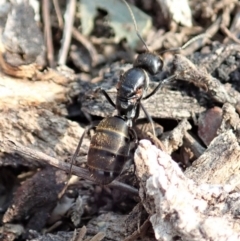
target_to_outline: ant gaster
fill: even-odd
[[[175,78],[174,74],[161,82],[148,94],[146,94],[149,83],[149,75],[155,75],[162,71],[163,65],[162,57],[157,54],[147,51],[147,52],[140,54],[133,63],[133,67],[120,76],[120,80],[117,86],[117,90],[116,105],[111,99],[105,90],[100,88],[96,90],[102,92],[108,101],[117,111],[117,115],[104,118],[97,126],[86,129],[81,137],[77,148],[72,158],[72,163],[76,159],[84,137],[85,133],[94,128],[96,129],[91,141],[88,153],[87,164],[89,170],[91,174],[98,183],[104,185],[108,184],[114,180],[118,176],[119,176],[129,155],[131,141],[137,143],[137,136],[132,127],[133,124],[139,116],[140,108],[141,107],[152,126],[154,136],[155,134],[152,119],[143,106],[140,100],[145,100],[155,94],[162,84]],[[126,1],[122,0],[128,8],[134,23],[137,34],[146,47],[148,49],[137,29],[137,25],[131,9]],[[188,43],[181,48],[175,49],[176,51],[183,48],[190,43]]]

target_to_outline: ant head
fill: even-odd
[[[147,74],[143,68],[131,68],[122,75],[121,76],[117,86],[118,94],[119,97],[125,99],[129,99],[127,100],[133,99],[140,100],[142,97],[144,93],[143,93],[147,88],[149,83],[149,79]]]
[[[145,70],[152,75],[156,75],[157,74],[162,70],[163,66],[163,61],[161,57],[162,56],[157,55],[157,54],[149,52],[144,53],[140,54],[139,54],[135,61],[134,60],[133,66],[141,68]]]
[[[141,100],[147,88],[149,80],[147,73],[141,68],[131,68],[122,75],[119,82],[118,83],[117,90],[116,108],[118,111],[118,115],[122,116],[126,116],[129,119],[135,118],[140,100]]]

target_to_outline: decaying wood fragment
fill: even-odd
[[[149,229],[150,225],[148,217],[148,215],[144,209],[141,203],[141,202],[136,205],[127,217],[125,221],[125,227],[126,239],[125,237],[124,241],[131,241],[136,239],[141,236],[144,236],[146,229]]]
[[[63,187],[67,176],[61,171],[55,168],[49,166],[44,168],[38,172],[31,178],[26,181],[15,191],[14,196],[11,204],[5,213],[2,220],[4,224],[9,223],[22,223],[24,220],[26,223],[26,229],[25,234],[31,229],[39,231],[44,227],[51,212],[57,202],[58,194]]]
[[[218,134],[223,133],[228,130],[233,130],[233,131],[237,138],[238,142],[240,142],[240,120],[239,116],[236,112],[236,109],[231,104],[227,103],[223,105],[222,110],[223,111],[222,116],[222,120],[221,125],[218,130]]]
[[[122,215],[114,213],[109,212],[99,215],[98,217],[91,219],[91,220],[86,227],[87,227],[88,232],[87,234],[93,236],[91,235],[95,235],[100,232],[104,232],[106,240],[113,241],[120,241],[124,240],[125,227],[124,222],[125,224],[126,215]]]
[[[174,73],[178,76],[175,78],[179,79],[192,83],[198,87],[202,89],[207,92],[208,95],[215,101],[222,103],[228,102],[234,105],[238,103],[239,99],[239,97],[236,93],[230,95],[222,83],[217,79],[211,76],[204,67],[196,66],[189,60],[185,57],[181,55],[175,55],[173,63],[174,67]]]
[[[31,149],[33,148],[28,148],[18,143],[14,143],[13,141],[9,140],[5,139],[7,140],[1,140],[0,143],[0,150],[7,153],[16,153],[24,157],[33,161],[43,162],[56,167],[64,171],[68,172],[70,169],[70,163],[66,163],[62,161],[57,160],[57,159],[47,155],[43,152],[35,150]],[[73,174],[86,179],[94,182],[95,181],[93,177],[90,174],[88,170],[74,165],[72,167],[72,174]],[[116,180],[109,184],[109,187],[117,188],[120,190],[125,191],[133,195],[137,195],[137,190],[134,188],[126,184],[118,182]]]
[[[199,59],[198,65],[202,67],[200,68],[205,68],[208,73],[213,73],[221,64],[225,60],[230,56],[232,56],[235,54],[240,52],[240,45],[238,44],[228,44],[224,45],[221,45],[214,50],[209,54],[206,56],[201,56],[203,57]]]
[[[135,240],[140,237],[143,237],[144,239],[145,240],[146,240],[146,236],[144,238],[144,234],[145,236],[147,231],[149,231],[150,225],[149,219],[146,219],[144,223],[136,230],[129,236],[124,239],[123,241],[131,241]]]
[[[161,118],[178,119],[189,118],[200,113],[206,109],[206,107],[200,105],[195,98],[183,94],[178,91],[174,91],[165,89],[161,91],[160,90],[146,101],[142,101],[143,105],[147,110],[150,115],[154,118]],[[99,95],[97,96],[90,92],[86,94],[87,101],[82,103],[82,109],[91,115],[95,115],[99,116],[104,117],[108,116],[112,114],[115,109],[108,103],[103,95]],[[107,91],[113,101],[116,99],[116,90]],[[144,112],[140,111],[140,118],[145,118]]]
[[[0,121],[0,125],[1,129],[0,134],[0,139],[8,138],[13,141],[17,141],[29,147],[31,146],[43,151],[53,156],[58,156],[62,158],[72,155],[76,147],[83,130],[76,122],[69,121],[65,117],[67,113],[66,106],[62,104],[69,102],[69,92],[75,92],[78,87],[74,84],[73,80],[62,75],[57,71],[49,70],[41,75],[46,77],[40,81],[31,81],[12,78],[1,74],[0,99],[0,108],[1,112]],[[86,151],[89,142],[86,137],[82,149]],[[13,165],[22,163],[15,158],[11,160]],[[8,159],[2,156],[0,163],[9,164],[9,161],[2,161]]]
[[[25,108],[27,109],[22,108],[17,110],[12,108],[2,112],[0,118],[0,125],[1,129],[0,134],[0,139],[3,140],[6,138],[12,141],[16,141],[24,145],[24,146],[43,151],[44,153],[52,156],[56,156],[63,159],[73,154],[83,130],[76,122],[72,122],[63,117],[57,115],[52,112],[42,108],[32,107]],[[83,145],[81,150],[86,152],[88,146],[89,140],[86,138]]]
[[[240,186],[240,179],[239,170],[240,166],[239,161],[240,152],[239,139],[239,117],[235,111],[234,107],[228,103],[223,106],[223,113],[221,126],[218,130],[218,136],[214,138],[204,153],[186,170],[185,174],[190,178],[199,183],[219,184],[223,184],[227,183],[236,186]]]
[[[155,234],[157,240],[171,241],[180,239],[186,241],[194,240],[198,241],[209,240],[239,240],[240,224],[237,212],[237,207],[240,201],[240,193],[234,191],[234,186],[230,185],[224,185],[198,184],[184,175],[176,163],[172,160],[170,156],[155,147],[149,141],[143,140],[139,144],[138,148],[135,154],[136,174],[140,182],[140,188],[139,193],[143,204],[147,212],[151,215],[150,220],[152,224]]]
[[[229,183],[236,186],[240,184],[240,177],[239,173],[240,163],[239,164],[240,148],[237,139],[232,130],[229,130],[217,136],[211,143],[206,150],[185,172],[186,176],[190,178],[199,183],[222,184]]]
[[[24,109],[33,107],[36,108],[43,108],[63,116],[67,116],[67,111],[66,107],[63,103],[69,103],[69,97],[75,93],[76,94],[78,87],[76,83],[74,83],[73,79],[65,77],[61,72],[54,70],[49,69],[40,75],[42,76],[41,81],[32,81],[14,78],[4,75],[0,73],[1,82],[0,89],[0,108],[1,112],[14,111],[18,112],[21,108]]]
[[[176,128],[169,132],[164,133],[161,138],[161,140],[162,142],[165,147],[166,152],[170,154],[175,151],[181,146],[183,145],[183,139],[187,131],[191,129],[191,126],[189,122],[185,119],[183,119],[178,125]]]

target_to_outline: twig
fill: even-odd
[[[40,160],[48,164],[56,167],[66,172],[70,171],[70,165],[71,164],[60,161],[55,158],[49,156],[40,151],[34,150],[33,150],[18,143],[16,143],[10,140],[4,140],[0,141],[0,149],[1,149],[5,152],[10,153],[15,152],[19,154],[39,161]],[[113,181],[112,183],[107,186],[118,189],[129,193],[133,195],[138,195],[138,190],[126,184],[117,181]],[[94,178],[91,175],[87,169],[81,168],[74,165],[73,164],[72,170],[72,174],[94,182],[95,182]]]
[[[44,31],[44,35],[45,41],[47,48],[47,59],[49,64],[51,68],[53,68],[55,64],[54,63],[54,51],[52,37],[51,26],[49,8],[49,1],[47,0],[43,0],[43,13]]]
[[[59,27],[61,30],[63,27],[63,20],[61,12],[59,5],[59,4],[58,0],[53,0],[53,4],[55,9],[58,21]]]
[[[65,22],[63,32],[63,36],[61,48],[59,52],[58,64],[61,65],[65,65],[69,48],[72,35],[72,31],[74,20],[74,15],[76,7],[76,0],[71,0],[67,2],[67,9],[64,16]]]
[[[192,44],[187,48],[181,51],[181,54],[185,56],[192,54],[192,53],[206,44],[217,32],[219,30],[222,18],[220,16],[205,32],[206,36],[205,38],[200,39]]]
[[[233,34],[232,34],[226,26],[222,25],[221,24],[221,29],[224,34],[226,34],[227,37],[232,40],[238,44],[240,44],[240,40]]]
[[[204,153],[205,149],[203,146],[201,146],[199,142],[190,134],[186,131],[184,135],[184,139],[183,137],[184,142],[184,146],[189,148],[193,153],[194,154],[194,158],[196,159],[202,155]]]
[[[94,237],[92,237],[90,241],[101,241],[105,236],[106,235],[102,232],[97,233]]]
[[[98,54],[95,48],[91,42],[92,41],[90,41],[77,30],[77,28],[73,27],[72,31],[73,37],[83,45],[84,45],[84,46],[88,51],[91,57],[92,62],[92,66],[95,66],[97,62],[97,58]]]
[[[86,226],[83,226],[80,230],[77,236],[75,241],[83,241],[83,239],[87,231],[87,230]]]

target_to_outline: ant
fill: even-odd
[[[95,128],[95,133],[92,137],[88,153],[87,164],[89,170],[91,174],[99,184],[106,185],[112,182],[121,173],[130,151],[130,145],[133,141],[137,145],[137,135],[132,127],[139,115],[140,108],[143,110],[153,129],[153,136],[155,132],[152,119],[140,101],[146,100],[155,94],[163,83],[173,80],[177,75],[173,75],[160,82],[149,94],[146,94],[149,84],[149,75],[155,75],[161,72],[163,68],[163,59],[159,54],[150,52],[146,44],[139,33],[133,13],[129,5],[126,0],[122,0],[126,5],[133,20],[136,32],[138,36],[145,46],[147,50],[145,53],[139,54],[133,64],[133,67],[126,71],[120,78],[117,88],[116,105],[104,89],[99,88],[95,91],[100,92],[105,96],[107,100],[117,111],[117,115],[105,118],[96,126],[92,126],[86,129],[83,134],[72,158],[71,167],[78,154],[80,148],[85,134],[91,129]],[[167,50],[170,51],[174,51],[182,49],[198,38],[203,36],[199,35],[191,40],[180,48]]]

